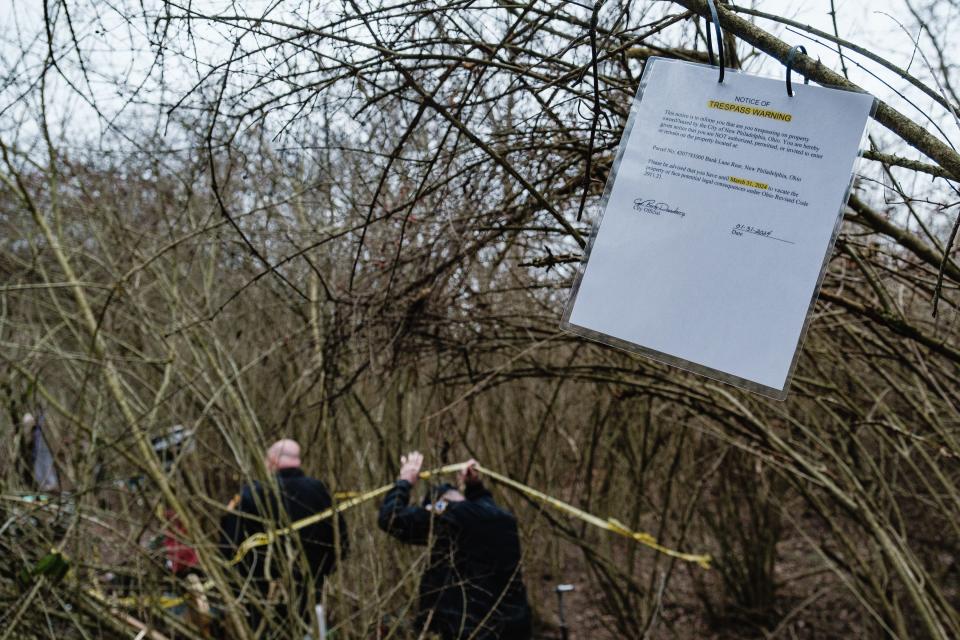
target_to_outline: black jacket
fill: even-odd
[[[512,514],[496,505],[490,492],[479,483],[467,487],[465,501],[449,503],[440,515],[409,503],[411,484],[400,479],[386,497],[380,509],[378,523],[379,527],[404,543],[430,546],[430,562],[420,582],[418,625],[426,624],[445,639],[524,639],[530,637],[531,615],[520,567],[521,555],[517,522]]]
[[[276,475],[283,511],[279,510],[276,492],[258,483],[243,487],[237,509],[242,514],[228,513],[221,519],[221,549],[225,557],[232,558],[241,542],[254,533],[281,528],[308,516],[324,511],[333,504],[330,495],[322,481],[308,477],[299,469],[282,469]],[[303,528],[291,536],[280,537],[273,545],[291,549],[296,553],[300,550],[292,536],[297,536],[303,547],[311,580],[319,591],[322,586],[324,577],[332,572],[336,565],[333,519],[328,519]],[[270,577],[264,575],[268,547],[259,547],[249,552],[241,564],[242,573],[253,580],[265,593]],[[347,528],[341,515],[339,519],[339,542],[343,556],[348,548]],[[305,578],[302,565],[294,568],[294,576],[299,581]],[[279,549],[274,549],[275,557],[282,557]],[[276,578],[277,570],[273,567],[270,574]]]

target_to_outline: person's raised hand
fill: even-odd
[[[466,463],[466,467],[460,472],[459,477],[460,483],[464,486],[477,484],[481,481],[480,474],[477,468],[479,463],[474,459],[471,459]]]
[[[408,482],[412,485],[416,484],[423,462],[423,456],[419,451],[414,451],[401,457],[401,468],[399,478]]]

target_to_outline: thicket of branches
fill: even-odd
[[[525,570],[542,638],[555,634],[554,585],[576,581],[575,637],[831,637],[950,638],[960,636],[960,342],[957,330],[959,267],[953,250],[958,216],[957,71],[945,39],[954,1],[905,6],[902,23],[918,42],[909,70],[889,56],[750,8],[720,6],[732,66],[769,71],[799,38],[841,54],[836,70],[802,56],[796,67],[816,82],[849,88],[864,73],[893,72],[892,100],[880,104],[788,401],[775,402],[567,335],[557,325],[645,59],[654,54],[703,62],[704,1],[669,3],[357,3],[266,6],[257,14],[241,3],[205,10],[194,3],[114,6],[49,1],[33,32],[27,19],[8,37],[0,131],[0,398],[4,406],[0,554],[0,637],[132,637],[141,623],[165,637],[203,637],[202,628],[149,601],[164,592],[182,594],[147,541],[163,529],[156,507],[176,512],[215,587],[208,595],[233,637],[250,637],[214,540],[224,504],[243,482],[264,477],[262,449],[281,435],[304,442],[307,470],[340,491],[378,486],[394,477],[400,452],[419,446],[436,465],[471,457],[585,509],[652,533],[670,547],[713,553],[715,570],[705,572],[572,521],[499,487],[496,493],[521,519]],[[326,588],[338,638],[407,637],[401,621],[411,604],[423,555],[385,542],[368,505],[348,513],[353,552]],[[45,506],[29,505],[23,415],[43,408],[64,491]],[[195,429],[195,448],[165,467],[150,443],[178,423]],[[37,569],[54,548],[71,566],[65,577]],[[143,45],[128,67],[118,41]],[[111,606],[109,596],[145,598],[133,608]],[[274,620],[273,633],[299,637],[287,621]]]

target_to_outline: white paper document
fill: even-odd
[[[788,97],[784,81],[731,72],[718,84],[716,67],[653,58],[647,65],[607,186],[602,217],[597,222],[563,319],[564,329],[775,397],[784,397],[806,325],[835,236],[873,98],[868,95],[794,83],[794,97]]]

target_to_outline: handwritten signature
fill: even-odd
[[[663,202],[651,199],[638,198],[634,200],[633,206],[634,210],[655,215],[660,215],[663,213],[669,213],[683,218],[687,214],[678,208]]]

